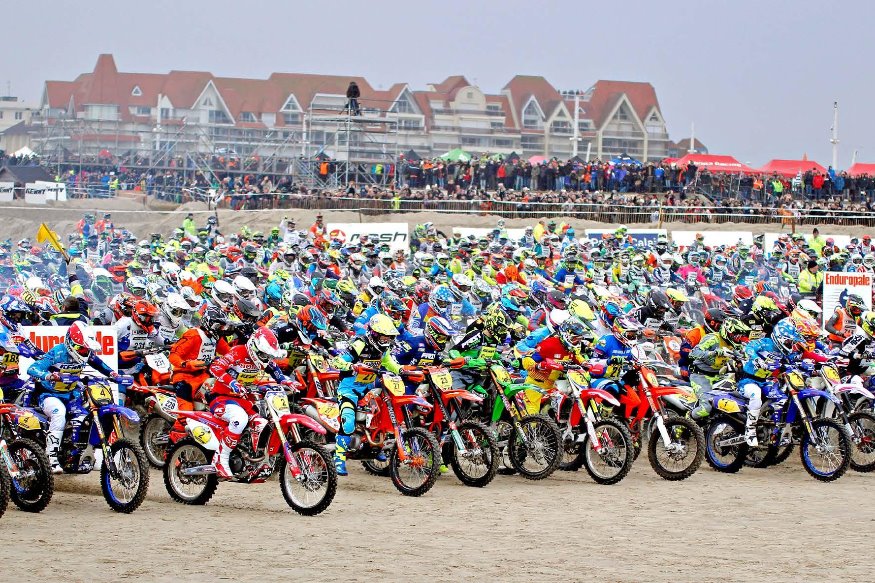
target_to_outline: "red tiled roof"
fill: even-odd
[[[511,96],[516,119],[521,121],[523,109],[532,96],[536,99],[546,118],[550,117],[563,100],[559,92],[542,76],[517,75],[505,85],[504,90],[509,91]]]
[[[639,119],[643,123],[650,112],[654,107],[659,111],[659,106],[654,89],[650,83],[598,80],[588,92],[590,96],[589,100],[581,103],[584,109],[597,128],[601,128],[623,94],[626,96]]]

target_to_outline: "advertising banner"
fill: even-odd
[[[828,321],[838,307],[842,306],[847,294],[857,294],[862,298],[868,309],[872,309],[872,296],[873,274],[867,273],[826,272],[824,276],[823,291],[823,325]]]
[[[114,326],[90,326],[89,329],[100,347],[97,355],[116,371],[118,368],[118,351],[117,334]],[[24,337],[30,339],[40,350],[47,351],[64,341],[68,326],[26,326],[22,328]],[[27,368],[32,364],[33,360],[21,356],[19,360],[19,372],[22,379],[28,379]],[[87,366],[85,370],[90,370]]]
[[[655,243],[659,235],[667,235],[666,229],[627,229],[627,235],[631,237],[635,244],[643,243],[645,246],[650,247]],[[585,232],[587,238],[598,241],[602,240],[604,234],[608,234],[612,238],[614,234],[614,229],[586,229]]]
[[[25,202],[29,204],[39,204],[43,205],[46,204],[46,190],[44,186],[40,186],[35,183],[27,183],[25,186]]]
[[[362,235],[367,235],[370,240],[376,241],[378,245],[388,243],[393,251],[401,249],[409,250],[409,236],[408,223],[398,223],[327,223],[326,228],[329,233],[335,230],[342,232],[347,242],[354,242],[359,241]]]
[[[11,202],[14,197],[14,182],[0,182],[0,202]]]

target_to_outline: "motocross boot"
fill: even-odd
[[[60,474],[64,472],[59,462],[58,457],[60,446],[60,440],[62,436],[62,432],[55,431],[51,431],[47,433],[46,442],[46,453],[50,464],[51,470],[53,474]]]
[[[214,455],[214,464],[218,477],[222,479],[233,479],[234,475],[229,466],[230,460],[229,460],[231,452],[235,449],[238,444],[238,439],[234,436],[229,434],[219,441],[219,447],[217,451]]]
[[[346,464],[346,454],[351,440],[350,436],[344,435],[337,435],[335,441],[336,445],[334,455],[334,461],[336,472],[338,476],[344,476],[348,475]]]
[[[748,411],[746,420],[745,433],[744,437],[749,447],[758,447],[758,441],[756,429],[756,425],[758,417],[758,414],[752,413]]]

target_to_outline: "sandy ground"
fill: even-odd
[[[34,238],[39,222],[47,222],[55,231],[63,236],[75,230],[75,226],[85,212],[111,212],[116,225],[127,227],[140,237],[145,239],[152,232],[170,233],[173,229],[180,226],[188,211],[194,211],[197,224],[205,224],[209,211],[204,203],[189,203],[177,209],[162,203],[151,203],[147,209],[142,203],[123,199],[112,200],[90,199],[53,203],[40,207],[19,202],[0,204],[1,238],[11,237],[14,241],[24,237]],[[437,228],[449,234],[453,227],[494,227],[500,217],[472,214],[456,214],[432,212],[374,215],[360,214],[356,212],[327,212],[323,213],[326,222],[408,222],[412,225],[428,221],[434,222]],[[302,230],[314,222],[316,212],[291,209],[258,211],[219,211],[220,224],[223,230],[237,231],[244,225],[267,232],[285,216],[294,217]],[[769,224],[725,223],[721,224],[665,223],[661,227],[671,230],[723,231],[781,232],[781,226],[778,222]],[[566,220],[579,232],[586,228],[616,227],[620,225],[578,220]],[[829,234],[859,234],[862,227],[840,226],[829,226]],[[512,219],[505,222],[507,227],[523,227],[534,223],[532,219]],[[639,228],[653,228],[659,226],[653,222],[633,225]],[[799,230],[809,235],[811,227],[804,227]]]
[[[316,581],[677,581],[872,581],[871,540],[875,532],[875,513],[869,497],[875,476],[850,472],[838,482],[825,485],[808,477],[795,456],[781,467],[760,470],[746,468],[736,475],[720,475],[704,465],[691,479],[678,483],[658,479],[644,457],[638,460],[627,478],[615,486],[598,486],[584,472],[556,474],[543,482],[531,482],[516,476],[499,476],[485,489],[466,488],[448,473],[422,498],[403,498],[387,479],[368,475],[356,462],[349,477],[342,478],[335,501],[324,514],[313,518],[300,517],[284,504],[277,481],[255,486],[223,484],[207,507],[186,507],[168,499],[160,473],[152,471],[149,495],[141,508],[132,515],[116,515],[103,503],[96,475],[58,478],[58,492],[46,512],[32,516],[11,507],[0,521],[2,580],[74,581],[129,580],[168,581],[218,579],[257,581],[303,578]],[[215,541],[228,541],[226,547],[215,547]]]

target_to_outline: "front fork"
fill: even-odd
[[[435,402],[440,409],[443,417],[446,421],[450,435],[459,453],[463,454],[467,451],[465,447],[464,442],[460,433],[454,416],[450,415],[448,410],[443,401],[442,395],[437,391],[433,393]],[[457,415],[456,417],[461,417]]]
[[[652,411],[653,411],[657,429],[665,447],[667,448],[671,445],[672,441],[665,424],[664,417],[661,410],[655,402],[649,389],[650,388],[645,388],[645,395]]]
[[[9,474],[13,479],[17,479],[20,475],[20,471],[17,465],[11,457],[6,440],[0,437],[0,456],[3,460]]]
[[[272,422],[280,440],[284,457],[291,471],[292,475],[296,479],[300,477],[302,471],[296,456],[292,455],[290,444],[280,425],[278,416],[271,406],[268,406]],[[301,439],[296,425],[292,424],[290,427],[293,439],[297,444]]]
[[[597,418],[593,409],[596,406],[593,400],[593,407],[586,407],[583,402],[582,398],[578,396],[577,405],[582,416],[585,420],[587,432],[594,449],[597,453],[601,454],[603,448],[600,440],[595,431],[595,425]]]

